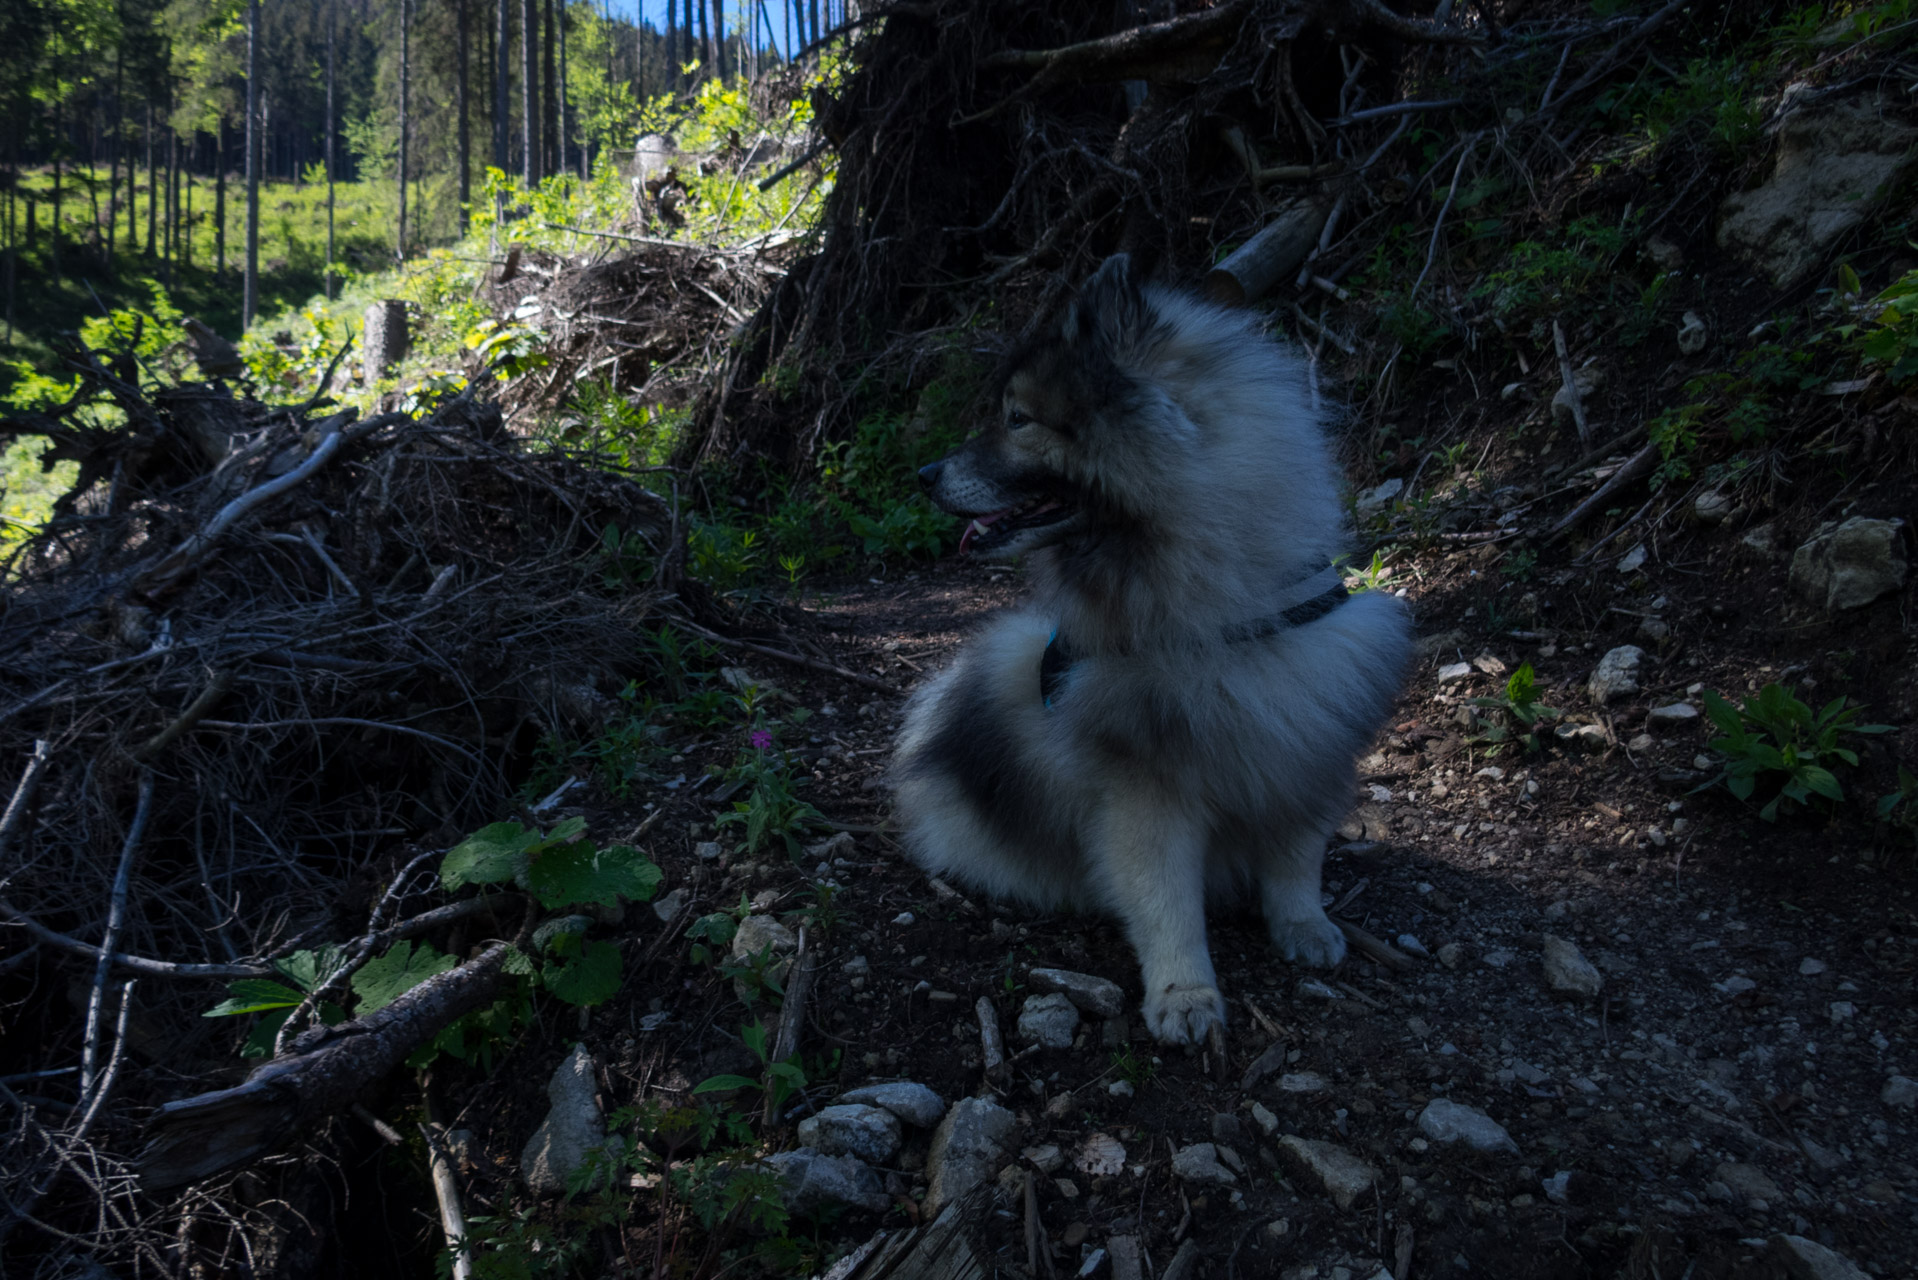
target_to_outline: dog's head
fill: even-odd
[[[921,482],[931,500],[946,512],[970,520],[959,549],[1004,560],[1067,540],[1113,514],[1113,444],[1122,443],[1151,393],[1147,384],[1127,367],[1156,328],[1157,319],[1151,299],[1135,279],[1126,254],[1110,257],[1082,288],[1051,335],[1013,356],[1004,379],[999,418],[949,456],[920,469]]]

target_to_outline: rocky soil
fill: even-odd
[[[1256,915],[1215,914],[1212,944],[1233,1017],[1224,1059],[1152,1045],[1141,1030],[1135,961],[1110,921],[1022,914],[927,877],[903,861],[885,830],[881,777],[899,701],[789,669],[754,670],[811,709],[812,798],[851,830],[813,847],[805,866],[730,861],[693,796],[657,849],[679,919],[748,897],[768,917],[808,908],[821,881],[834,886],[830,926],[809,915],[820,958],[807,1050],[839,1049],[838,1072],[791,1107],[779,1163],[795,1204],[850,1206],[838,1227],[847,1244],[963,1201],[986,1274],[1331,1276],[1900,1276],[1918,1254],[1917,915],[1910,848],[1887,850],[1857,805],[1769,824],[1719,790],[1705,790],[1703,689],[1740,695],[1769,679],[1870,695],[1876,715],[1908,721],[1912,694],[1895,595],[1835,623],[1780,598],[1785,562],[1732,529],[1704,527],[1626,570],[1540,572],[1532,629],[1487,620],[1475,587],[1491,562],[1481,551],[1418,558],[1397,570],[1428,638],[1398,716],[1365,761],[1353,812],[1327,862],[1325,890],[1333,912],[1383,941],[1329,974],[1297,971],[1272,956]],[[1017,577],[950,562],[897,581],[860,582],[807,604],[818,651],[902,688],[937,667],[973,624],[1017,595]],[[637,977],[633,1004],[595,1013],[584,1032],[608,1106],[679,1094],[706,1075],[750,1064],[732,1030],[749,1016],[731,992],[681,963],[668,983]],[[1461,730],[1468,697],[1496,692],[1519,661],[1536,665],[1542,699],[1565,712],[1565,728],[1541,754],[1490,753]],[[531,1130],[545,1099],[519,1099],[504,1132]],[[1882,752],[1853,783],[1864,795],[1887,764]],[[661,941],[651,920],[633,945],[658,955]]]

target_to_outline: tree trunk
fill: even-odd
[[[179,254],[179,225],[180,203],[179,180],[179,141],[177,132],[171,126],[171,103],[169,94],[167,141],[165,256],[165,280],[169,289],[175,284],[175,267]]]
[[[454,0],[457,32],[457,82],[456,89],[458,120],[457,143],[459,170],[457,188],[459,206],[458,227],[461,237],[466,234],[469,224],[471,149],[469,118],[469,43],[468,0]]]
[[[247,14],[246,134],[246,249],[243,290],[243,328],[250,327],[256,317],[258,298],[258,277],[259,188],[261,153],[259,83],[260,65],[259,48],[260,0],[249,0]]]
[[[509,100],[510,72],[509,57],[510,53],[509,0],[496,0],[496,24],[494,54],[493,121],[494,165],[503,173],[510,171],[510,105]]]
[[[112,268],[117,237],[120,164],[124,147],[124,105],[122,96],[124,80],[124,39],[116,46],[114,92],[114,124],[109,159],[109,191],[108,214],[105,238],[105,251],[108,268]],[[129,173],[129,195],[131,186],[131,173]]]
[[[407,192],[409,148],[410,64],[410,0],[400,0],[400,59],[398,141],[398,213],[396,239],[396,257],[403,262],[406,254],[407,232]]]
[[[339,1026],[308,1032],[295,1041],[294,1052],[258,1067],[244,1084],[166,1104],[149,1123],[149,1142],[141,1157],[140,1178],[150,1192],[177,1187],[241,1166],[272,1151],[352,1104],[368,1086],[379,1081],[456,1019],[491,1002],[497,995],[509,944],[496,942],[475,960],[428,979],[370,1015]]]
[[[715,44],[714,65],[716,75],[723,81],[727,75],[726,62],[727,32],[726,28],[724,0],[712,0]]]
[[[564,172],[564,160],[558,153],[557,104],[558,88],[555,69],[555,25],[554,0],[543,0],[542,69],[543,80],[541,134],[543,141],[542,174],[551,175]]]
[[[821,21],[820,0],[810,0],[811,36],[809,43],[816,42],[822,37],[823,30]]]
[[[675,0],[667,0],[665,11],[666,20],[665,43],[665,52],[667,64],[666,85],[671,86],[677,85],[678,43],[678,15]]]
[[[154,120],[153,103],[149,100],[146,105],[145,140],[148,189],[145,254],[150,260],[156,257],[158,226],[158,206],[159,186],[157,162],[157,153],[154,142]]]
[[[215,248],[216,258],[215,285],[223,284],[226,265],[226,183],[228,144],[226,115],[222,111],[217,122],[215,165]]]
[[[335,265],[336,257],[335,229],[336,193],[336,151],[337,117],[336,111],[337,59],[337,20],[338,0],[328,0],[326,40],[326,64],[324,161],[327,185],[327,219],[323,294],[329,301],[333,298],[336,285]]]
[[[566,29],[568,16],[565,0],[559,0],[555,17],[558,66],[557,70],[556,95],[559,168],[565,171],[569,162],[569,136],[567,102],[568,74]],[[582,181],[587,176],[582,166]]]
[[[520,0],[521,12],[523,173],[525,186],[530,190],[537,186],[540,177],[538,39],[536,0]]]
[[[704,0],[700,0],[698,7],[698,17],[700,36],[700,58],[707,76],[712,76],[715,63],[710,25],[710,14]],[[695,0],[688,0],[689,12]]]

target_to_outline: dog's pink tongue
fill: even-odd
[[[1004,515],[1004,510],[971,520],[961,537],[957,554],[966,554],[974,538],[985,533],[992,522]]]

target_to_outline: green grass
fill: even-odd
[[[128,247],[126,193],[122,186],[110,261],[94,219],[95,198],[103,219],[108,205],[107,172],[80,167],[63,171],[58,275],[53,258],[53,173],[47,168],[26,170],[14,197],[21,240],[15,298],[16,332],[0,354],[45,368],[51,358],[50,339],[109,309],[141,306],[147,299],[146,280],[160,281],[177,307],[230,337],[239,336],[245,236],[244,184],[235,174],[227,182],[225,273],[218,272],[214,182],[203,176],[193,177],[191,221],[171,265],[160,256],[163,229],[156,218],[156,256],[146,255],[146,223],[152,196],[141,173],[132,197],[136,240]],[[323,181],[263,183],[261,191],[259,313],[266,318],[299,306],[322,291],[326,236],[326,189]],[[355,182],[336,185],[335,220],[336,257],[347,278],[391,267],[397,196],[392,183]],[[422,231],[443,238],[456,230],[456,213],[446,191],[450,178],[426,182],[420,203],[430,212]],[[35,234],[28,240],[26,196],[36,201]],[[0,375],[0,396],[10,384]]]

